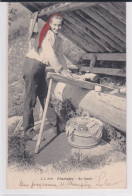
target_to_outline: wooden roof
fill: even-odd
[[[71,2],[61,2],[59,3],[55,2],[22,2],[21,4],[28,8],[31,12],[39,11],[39,16],[45,21],[54,13],[61,13],[64,17],[64,25],[62,29],[62,33],[70,40],[86,52],[98,52],[105,53],[109,52],[113,53],[124,52],[126,51],[126,6],[125,2]]]

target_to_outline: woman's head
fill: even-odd
[[[49,24],[50,24],[50,27],[53,33],[58,34],[61,29],[62,25],[62,20],[63,20],[62,16],[58,15],[56,15],[52,17]]]
[[[55,34],[58,34],[59,30],[60,31],[62,24],[62,16],[59,14],[53,14],[46,23],[42,29],[40,33],[39,42],[39,48],[41,48],[41,44],[46,34],[51,27],[51,29]]]

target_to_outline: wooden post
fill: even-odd
[[[43,130],[46,117],[48,106],[50,98],[51,89],[52,85],[52,79],[50,79],[48,90],[48,92],[47,96],[44,110],[43,114],[42,121],[39,134],[36,146],[35,151],[35,153],[38,153],[39,151],[41,141]]]
[[[97,56],[93,54],[92,53],[90,64],[91,69],[93,66],[94,68],[97,60]]]

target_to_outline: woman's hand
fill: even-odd
[[[47,72],[47,79],[51,77],[50,76],[52,75],[52,72]]]
[[[68,77],[66,76],[71,77],[72,77],[71,72],[69,69],[63,69],[61,72],[62,75]]]

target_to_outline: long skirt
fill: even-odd
[[[23,127],[24,131],[26,131],[30,129],[34,126],[34,123],[33,110],[36,104],[36,99],[38,95],[38,97],[40,102],[43,109],[44,109],[44,101],[47,95],[47,90],[48,90],[46,78],[46,73],[45,71],[46,65],[34,59],[33,59],[26,57],[23,67],[23,77],[25,81],[25,98],[23,116]],[[50,103],[47,111],[47,118],[51,125],[56,126],[57,126],[57,123],[58,117]]]

